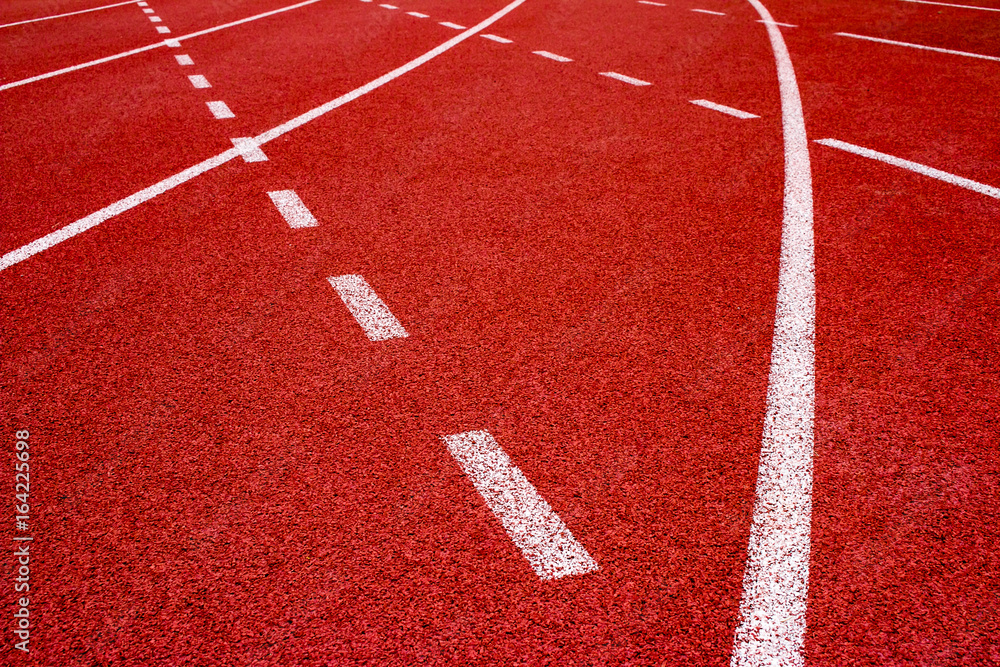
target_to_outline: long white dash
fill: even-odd
[[[653,85],[649,82],[625,75],[608,71],[599,73],[604,76],[637,86],[646,86]]]
[[[379,6],[384,8],[386,9],[393,10],[398,9],[398,7],[393,5],[387,4],[380,4]]]
[[[210,88],[211,86],[206,77],[202,75],[189,75],[188,78],[194,88],[201,89],[206,88]]]
[[[996,12],[1000,12],[1000,9],[994,8],[956,4],[938,2],[934,2],[929,0],[902,0],[908,2],[923,4],[943,6],[978,10]]]
[[[224,119],[235,118],[235,115],[224,101],[210,101],[205,103],[213,115],[217,119]]]
[[[661,7],[665,7],[667,4],[652,1],[648,0],[637,0],[638,4],[642,4]]]
[[[498,43],[505,44],[509,44],[513,42],[512,40],[491,34],[480,34],[481,37]]]
[[[835,148],[861,156],[905,169],[961,187],[995,198],[1000,199],[1000,188],[987,185],[962,177],[925,165],[834,139],[822,139],[815,142],[823,145]]]
[[[550,59],[555,61],[562,62],[570,62],[573,60],[547,51],[541,50],[543,51],[534,51],[533,54]]]
[[[234,147],[243,158],[245,162],[250,163],[268,161],[268,157],[261,149],[258,143],[254,138],[246,137],[231,138]]]
[[[447,27],[448,27],[453,29],[464,30],[467,28],[461,25],[450,22],[441,22],[438,24]]]
[[[329,277],[328,280],[336,290],[347,307],[370,340],[377,341],[408,337],[408,333],[361,275],[344,275],[336,277]]]
[[[473,483],[514,543],[521,551],[539,578],[547,580],[596,571],[600,568],[587,551],[574,537],[561,519],[487,431],[472,431],[443,437],[450,452]]]
[[[411,12],[407,12],[408,15],[419,18],[429,18],[429,15],[414,11],[409,11]]]
[[[776,62],[781,103],[785,170],[783,219],[776,310],[772,340],[771,361],[754,507],[740,608],[731,661],[731,667],[800,667],[804,664],[803,649],[805,635],[810,551],[815,399],[815,301],[813,203],[809,149],[799,89],[788,50],[771,14],[759,0],[748,0],[765,24]]]
[[[117,3],[78,11],[32,19],[24,20],[16,22],[0,25],[0,28],[2,28],[49,20],[91,12],[125,5],[134,4],[136,0],[129,0],[131,1]]]
[[[176,55],[175,58],[178,64],[182,66],[190,66],[194,64],[192,58],[186,54],[181,55]]]
[[[1000,62],[1000,57],[986,55],[947,49],[891,40],[848,33],[841,33],[839,32],[834,35],[847,37],[874,42],[906,47],[935,52],[963,56]]]
[[[727,106],[700,99],[698,100],[691,100],[690,102],[695,105],[710,109],[742,119],[747,119],[760,118],[757,115]]]
[[[305,205],[294,190],[282,190],[267,193],[278,210],[291,228],[302,228],[318,226],[318,222],[311,212]]]
[[[692,12],[702,13],[707,14],[721,16],[725,16],[726,14],[722,12],[700,9],[691,9]]]

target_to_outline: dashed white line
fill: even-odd
[[[987,185],[931,167],[845,142],[833,139],[822,139],[815,142],[826,146],[836,148],[861,156],[915,172],[933,178],[977,192],[1000,200],[1000,188]]]
[[[161,34],[168,34],[171,32],[169,28],[165,26],[156,26],[156,31]]]
[[[725,16],[726,14],[722,12],[700,9],[694,8],[689,11],[700,13],[708,14],[712,15]]]
[[[795,28],[799,26],[791,24],[776,22],[772,22],[761,20],[757,20],[758,23],[768,24],[777,26],[791,28]]]
[[[193,87],[199,89],[209,88],[212,86],[208,81],[205,76],[201,75],[191,75],[187,77],[193,86]]]
[[[302,228],[318,226],[318,222],[311,212],[305,205],[294,190],[272,191],[267,193],[278,210],[291,228]]]
[[[473,431],[444,437],[445,444],[515,544],[521,551],[539,578],[547,580],[596,571],[600,568],[587,551],[574,537],[561,519],[487,431]]]
[[[248,163],[268,161],[266,154],[262,151],[256,138],[248,137],[239,137],[230,139],[238,154]],[[217,157],[222,157],[225,153]]]
[[[439,22],[439,26],[440,25],[454,29],[463,30],[467,27],[450,22]]]
[[[414,11],[410,11],[412,12],[407,12],[408,15],[419,18],[429,18],[429,15]]]
[[[637,86],[646,86],[653,85],[649,82],[625,75],[610,71],[599,73],[604,76]]]
[[[128,2],[122,2],[94,8],[71,12],[57,15],[53,15],[39,18],[26,20],[0,25],[0,28],[10,27],[25,24],[49,20],[101,10],[125,5],[134,4],[136,0],[131,0]]]
[[[162,18],[157,16],[149,16],[148,18],[151,22],[155,23],[162,22]]]
[[[1000,62],[1000,57],[991,56],[961,51],[940,48],[879,38],[847,33],[839,33],[833,33],[838,36],[843,36],[863,40],[924,50],[947,54],[963,56]]]
[[[224,101],[208,101],[206,104],[216,119],[224,119],[235,118],[235,115]]]
[[[747,119],[760,118],[757,115],[727,106],[715,103],[705,100],[691,100],[690,102],[695,105],[710,109],[742,119]]]
[[[541,50],[543,51],[534,51],[533,54],[556,61],[561,62],[572,62],[572,59],[561,56],[547,51]]]
[[[148,3],[144,1],[142,1],[137,3],[139,7],[147,7],[148,5]]]
[[[328,280],[336,290],[348,309],[365,332],[368,338],[373,341],[381,341],[397,338],[406,338],[409,334],[361,275],[344,275],[336,277],[329,277]]]
[[[379,6],[384,8],[386,9],[393,10],[398,9],[398,7],[393,5],[387,4],[380,4]]]
[[[498,43],[507,44],[513,43],[513,40],[505,38],[491,34],[480,34],[481,37]]]
[[[961,8],[978,10],[996,12],[1000,12],[1000,9],[996,8],[955,4],[938,2],[934,2],[929,0],[902,0],[908,2],[932,5],[944,6],[956,8]]]
[[[181,55],[176,55],[175,58],[178,64],[182,66],[190,66],[194,64],[192,58],[186,54]]]
[[[637,0],[638,4],[653,5],[651,6],[665,7],[666,5],[667,4],[656,2],[655,2],[648,0]]]
[[[179,48],[181,45],[179,40],[175,39],[166,39],[163,43],[168,47],[175,48]]]

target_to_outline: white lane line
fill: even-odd
[[[441,438],[515,544],[520,550],[540,579],[549,580],[571,575],[580,575],[600,569],[584,547],[575,539],[566,525],[487,431],[472,431]]]
[[[361,275],[344,275],[337,277],[329,277],[328,280],[336,290],[348,309],[365,332],[368,338],[373,341],[382,341],[391,339],[408,337],[408,333]]]
[[[655,6],[664,7],[666,6],[666,4],[657,2],[653,2],[649,0],[637,0],[638,4],[642,4]]]
[[[53,15],[39,18],[26,20],[0,25],[0,28],[10,27],[14,26],[60,18],[75,15],[92,12],[125,5],[135,4],[135,0],[117,3],[94,8],[71,12],[57,15]]]
[[[991,56],[961,51],[952,50],[922,45],[860,35],[848,33],[841,33],[839,32],[834,35],[887,44],[901,46],[947,54],[963,56],[1000,62],[1000,57]]]
[[[756,21],[759,23],[769,24],[777,26],[791,28],[795,28],[799,26],[791,24],[776,22],[770,22],[762,20]]]
[[[176,55],[175,58],[178,64],[184,66],[190,66],[194,64],[192,58],[186,54],[181,55]]]
[[[700,99],[690,101],[692,104],[717,111],[742,119],[748,119],[759,118],[759,116],[727,106]]]
[[[776,311],[772,341],[771,360],[754,507],[739,615],[731,661],[731,667],[802,667],[805,632],[810,555],[815,397],[815,294],[812,184],[808,141],[798,86],[788,50],[772,16],[759,0],[749,0],[766,26],[776,63],[781,101],[785,169],[784,206]]]
[[[167,47],[176,48],[181,46],[180,42],[176,39],[167,39],[163,42]]]
[[[260,14],[185,35],[172,40],[167,40],[102,58],[2,85],[0,85],[0,91],[87,68],[161,47],[165,45],[170,46],[179,46],[179,40],[185,40],[243,24],[249,22],[316,3],[321,0],[307,0],[299,3]],[[170,33],[169,28],[158,26],[157,31],[161,33]]]
[[[439,25],[440,25],[454,29],[463,30],[467,27],[450,22],[440,22]]]
[[[702,13],[706,14],[722,16],[725,16],[726,14],[722,12],[700,9],[691,9],[692,12]]]
[[[224,101],[208,101],[206,104],[216,119],[224,119],[235,118],[235,115]]]
[[[604,76],[637,86],[644,86],[653,85],[649,82],[645,81],[625,75],[610,71],[608,72],[600,72],[600,75]]]
[[[937,2],[933,2],[929,0],[903,0],[901,1],[923,4],[943,6],[958,8],[962,8],[995,12],[1000,12],[1000,9],[994,8],[947,3]]]
[[[480,34],[481,37],[498,43],[507,44],[513,43],[513,40],[505,38],[491,34]]]
[[[268,157],[261,149],[258,141],[254,138],[246,137],[230,138],[238,155],[242,156],[245,162],[250,163],[268,161]],[[230,152],[227,151],[218,157],[225,155]]]
[[[208,81],[205,76],[201,75],[188,75],[189,80],[194,88],[202,89],[211,87],[211,85]]]
[[[278,210],[292,228],[318,227],[318,222],[311,212],[305,205],[294,190],[282,190],[267,193]]]
[[[0,272],[96,226],[109,219],[123,213],[244,154],[244,145],[233,139],[234,148],[207,159],[178,173],[18,248],[0,257]],[[302,114],[252,139],[254,146],[258,147],[374,90],[417,68],[491,25],[521,5],[526,0],[515,0],[470,29],[455,36],[424,54],[352,91]]]
[[[419,18],[429,18],[429,15],[414,11],[410,11],[412,12],[407,12],[408,15],[413,16]]]
[[[393,5],[387,4],[380,4],[379,6],[384,8],[386,9],[393,10],[398,9],[398,7]]]
[[[142,11],[146,14],[153,14],[155,13],[153,9],[147,8],[143,8]]]
[[[544,51],[534,51],[533,54],[550,59],[555,61],[562,62],[572,62],[572,59],[568,58],[543,50]]]
[[[162,18],[157,16],[149,16],[148,18],[150,21],[155,23],[162,22]]]
[[[958,186],[995,198],[1000,199],[1000,188],[987,185],[925,165],[834,139],[814,140],[820,144],[838,149],[908,170]]]
[[[164,26],[156,26],[156,31],[161,34],[168,34],[171,32],[169,28]]]

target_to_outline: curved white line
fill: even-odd
[[[203,161],[187,169],[127,197],[0,257],[0,272],[34,255],[100,224],[105,221],[180,185],[243,154],[240,150],[233,148]],[[526,0],[516,0],[488,18],[415,59],[352,91],[296,117],[251,139],[258,147],[330,111],[370,92],[418,67],[486,28],[522,4]]]
[[[808,144],[799,90],[787,48],[772,16],[759,0],[749,0],[766,27],[776,61],[781,100],[785,166],[784,209],[778,291],[766,412],[743,592],[731,663],[732,667],[803,666],[810,550],[814,401],[814,352],[815,300],[812,187]]]

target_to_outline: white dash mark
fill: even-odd
[[[727,106],[715,103],[705,100],[691,100],[690,102],[695,105],[710,109],[742,119],[747,119],[760,118],[757,115]]]
[[[409,335],[385,304],[360,275],[344,275],[337,277],[329,277],[328,280],[338,293],[349,310],[363,329],[370,340],[381,341],[396,338],[405,338]]]
[[[1000,9],[996,8],[991,8],[978,6],[974,6],[955,4],[938,2],[934,2],[929,0],[902,0],[908,2],[932,5],[945,6],[949,7],[970,9],[996,12],[1000,12]]]
[[[816,140],[816,143],[835,148],[908,170],[955,185],[995,198],[1000,199],[1000,188],[987,185],[921,164],[876,151],[833,139]]]
[[[653,2],[649,0],[637,0],[638,4],[642,4],[654,6],[664,7],[667,6],[663,3]]]
[[[372,0],[361,0],[361,2],[368,3],[370,3],[374,1]]]
[[[760,23],[777,26],[790,28],[794,28],[799,27],[796,25],[771,21],[757,20],[758,23]]]
[[[600,72],[601,75],[621,81],[636,86],[644,86],[653,85],[649,82],[632,77],[614,72]]]
[[[692,12],[702,13],[707,14],[721,16],[725,16],[726,14],[722,12],[700,9],[691,9]]]
[[[544,51],[535,51],[534,54],[556,61],[561,62],[570,62],[573,60],[550,52]]]
[[[139,2],[137,3],[139,7],[148,7],[148,3],[146,2]]]
[[[243,158],[245,162],[249,163],[265,161],[269,160],[254,138],[244,137],[238,138],[231,138],[231,142]]]
[[[183,55],[176,55],[175,58],[179,65],[185,66],[189,66],[194,64],[192,59],[189,55],[185,54]]]
[[[205,76],[201,75],[188,75],[189,80],[194,87],[199,89],[210,88],[211,85],[208,81]]]
[[[142,11],[146,14],[153,14],[154,12],[154,10],[149,8],[144,8]]]
[[[304,204],[294,190],[272,191],[267,193],[278,210],[292,228],[318,227],[318,221]]]
[[[430,16],[429,15],[414,11],[410,11],[412,12],[407,12],[408,15],[419,18],[427,18]]]
[[[946,49],[884,39],[847,33],[841,33],[837,32],[835,35],[853,38],[863,40],[924,50],[935,52],[969,57],[1000,62],[1000,57],[991,56],[967,52]]]
[[[235,115],[224,101],[208,101],[206,104],[216,119],[222,119],[235,118]]]
[[[165,26],[157,26],[156,29],[158,33],[163,34],[168,34],[171,32],[169,28]]]
[[[399,9],[397,8],[399,7],[388,4],[381,4],[378,6],[391,10]]]
[[[526,558],[538,577],[544,580],[556,579],[569,575],[580,575],[600,569],[587,551],[574,537],[561,519],[487,431],[472,431],[443,437],[450,452],[473,483],[512,540]]]
[[[443,26],[448,27],[453,29],[464,30],[466,29],[466,27],[450,22],[440,22],[439,24]]]
[[[179,40],[173,39],[166,39],[164,42],[167,47],[175,48],[179,48],[181,45]]]
[[[480,34],[481,37],[495,42],[505,44],[509,44],[513,42],[513,40],[501,37],[491,34]]]
[[[151,22],[156,23],[162,22],[162,18],[157,16],[150,16],[148,17]]]

